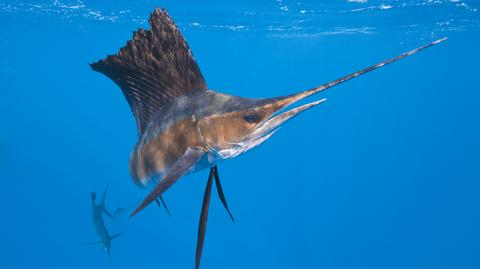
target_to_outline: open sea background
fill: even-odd
[[[88,64],[116,52],[131,36],[133,30],[146,27],[149,14],[155,6],[165,7],[183,32],[211,89],[247,97],[267,97],[283,95],[314,87],[447,35],[447,41],[406,59],[355,79],[305,100],[310,101],[326,97],[328,101],[289,122],[263,145],[235,159],[221,163],[219,169],[227,199],[237,221],[231,222],[213,190],[202,268],[480,268],[480,89],[479,85],[480,39],[480,0],[446,0],[236,1],[127,1],[91,0],[17,1],[0,0],[0,260],[0,268],[193,268],[199,214],[208,171],[187,175],[164,195],[173,215],[170,219],[164,210],[152,205],[132,219],[125,216],[107,223],[110,233],[124,232],[112,244],[112,266],[99,246],[81,246],[97,238],[91,223],[90,191],[100,192],[110,184],[107,206],[111,209],[136,205],[148,192],[133,185],[128,172],[128,159],[137,137],[134,119],[120,89],[106,77],[90,70]]]

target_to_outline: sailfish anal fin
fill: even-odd
[[[198,162],[205,153],[205,150],[197,149],[187,148],[183,155],[177,160],[160,181],[150,193],[144,200],[135,210],[130,216],[134,216],[152,202],[169,188],[184,175]]]
[[[202,90],[207,88],[205,81],[186,41],[173,21],[164,9],[155,8],[149,19],[151,30],[140,29],[133,33],[133,37],[117,54],[108,56],[104,59],[91,64],[91,68],[109,77],[120,87],[132,110],[136,119],[139,137],[142,134],[150,120],[161,107],[176,98],[197,90]]]

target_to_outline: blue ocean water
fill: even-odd
[[[208,171],[187,175],[164,195],[173,215],[170,219],[163,210],[152,205],[134,218],[123,217],[106,223],[110,233],[123,232],[112,244],[112,265],[98,246],[82,246],[97,239],[91,223],[90,192],[110,187],[107,208],[135,206],[148,192],[133,185],[128,172],[128,159],[137,137],[135,121],[119,88],[106,77],[91,70],[88,64],[116,52],[137,28],[148,27],[147,18],[155,6],[165,7],[181,29],[190,45],[210,88],[231,94],[248,97],[267,97],[285,95],[317,86],[442,37],[450,37],[444,43],[311,97],[307,102],[326,97],[328,101],[290,121],[263,145],[237,158],[221,163],[219,169],[227,199],[237,223],[230,221],[214,192],[201,268],[480,268],[480,121],[478,74],[480,57],[480,2],[463,0],[237,1],[93,1],[87,0],[15,1],[1,0],[0,5],[0,139],[0,268],[193,268],[199,214]]]

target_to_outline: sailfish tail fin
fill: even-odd
[[[112,261],[110,248],[109,248],[105,251],[107,251],[107,255],[109,260],[109,263],[112,264]]]
[[[155,113],[165,104],[176,98],[197,90],[203,90],[207,89],[205,81],[187,43],[177,27],[165,9],[155,8],[149,19],[151,30],[140,29],[133,33],[132,39],[114,55],[110,55],[103,59],[90,65],[93,70],[102,73],[110,78],[120,87],[132,110],[136,119],[139,137]]]

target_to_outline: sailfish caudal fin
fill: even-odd
[[[186,41],[168,14],[164,9],[155,8],[149,19],[151,30],[140,29],[134,33],[132,38],[117,54],[108,56],[104,59],[92,64],[91,68],[109,77],[120,87],[130,106],[136,119],[139,137],[143,132],[148,123],[161,106],[171,101],[175,98],[196,90],[207,89],[205,81]]]

